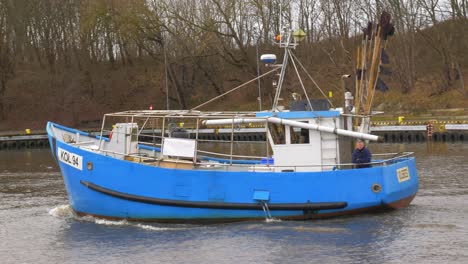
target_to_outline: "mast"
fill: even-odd
[[[272,111],[275,111],[277,108],[285,76],[291,49],[295,49],[298,44],[295,39],[295,38],[292,37],[293,33],[291,30],[287,31],[285,29],[284,35],[281,35],[277,36],[277,40],[279,40],[279,44],[278,42],[279,47],[284,49],[284,54],[283,61],[281,65],[281,70],[278,82],[274,99],[272,107]],[[285,38],[282,37],[285,36]]]
[[[370,21],[367,27],[363,29],[363,39],[360,47],[357,48],[356,71],[355,115],[365,115],[358,129],[362,132],[368,131],[370,120],[373,99],[375,95],[375,90],[378,84],[381,80],[379,79],[382,60],[382,54],[386,45],[388,36],[392,36],[394,33],[394,27],[392,23],[390,23],[391,15],[384,11],[381,16],[378,24],[376,25]],[[354,125],[359,126],[359,121],[356,117]],[[370,65],[370,70],[367,69],[367,65]]]

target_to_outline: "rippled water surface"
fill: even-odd
[[[87,217],[76,217],[68,206],[64,185],[57,167],[48,150],[14,151],[0,152],[0,263],[300,263],[468,263],[468,143],[415,144],[383,144],[370,146],[373,152],[415,151],[420,180],[420,191],[410,207],[401,210],[383,213],[303,222],[273,221],[250,222],[216,225],[169,225],[145,223],[129,223],[125,221],[108,221]]]

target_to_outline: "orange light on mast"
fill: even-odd
[[[275,37],[275,41],[278,42],[282,41],[281,40],[281,35],[276,35]]]

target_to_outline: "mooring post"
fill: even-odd
[[[433,125],[432,123],[428,123],[426,126],[427,139],[430,140],[432,140],[433,130]]]

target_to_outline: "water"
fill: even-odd
[[[466,263],[468,258],[468,179],[468,144],[436,144],[377,144],[370,147],[373,152],[388,151],[395,152],[407,150],[416,152],[420,181],[420,191],[410,207],[392,212],[303,222],[275,221],[248,222],[217,225],[173,225],[100,220],[90,217],[76,217],[67,204],[67,199],[62,180],[55,162],[47,150],[16,151],[0,152],[0,263],[11,263],[300,263]]]
[[[268,222],[277,221],[281,221],[281,220],[273,218],[270,211],[268,207],[268,203],[265,201],[260,201],[261,205],[265,215],[265,221]]]

